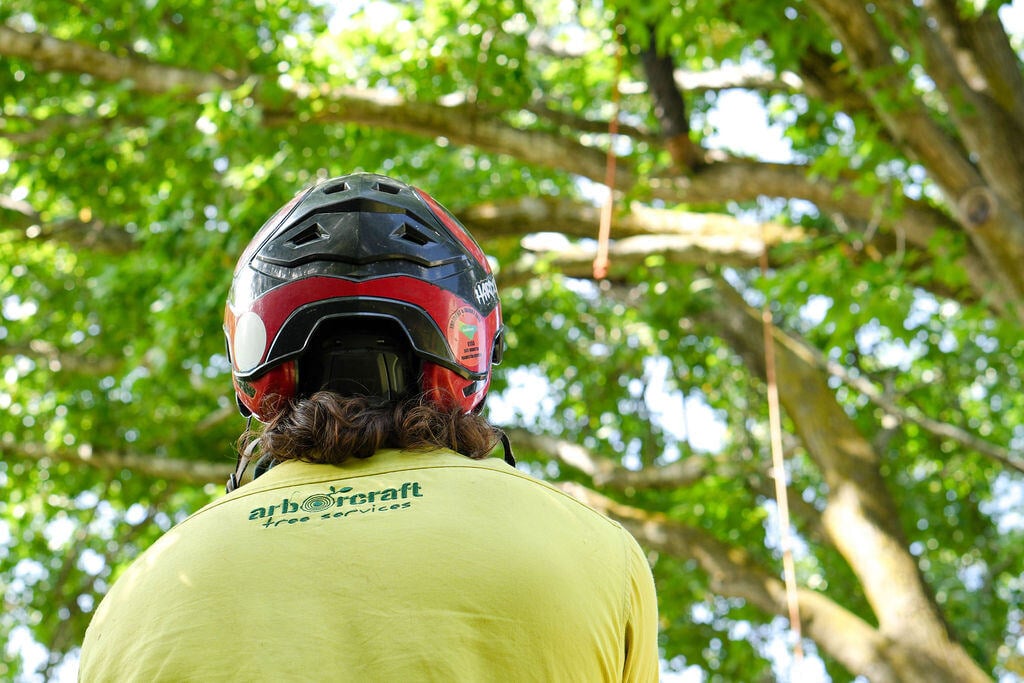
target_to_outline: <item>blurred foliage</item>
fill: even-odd
[[[4,587],[0,678],[33,680],[22,655],[42,651],[45,676],[72,667],[91,609],[128,562],[172,524],[220,494],[219,484],[202,486],[88,465],[91,453],[203,463],[233,461],[232,443],[245,424],[235,412],[220,326],[234,260],[264,219],[301,187],[319,177],[363,170],[396,175],[427,190],[457,213],[481,202],[526,197],[587,198],[589,185],[565,170],[525,164],[512,156],[371,126],[312,122],[323,109],[322,97],[299,101],[287,121],[269,116],[266,102],[286,101],[285,84],[373,89],[414,102],[462,101],[519,129],[595,139],[610,114],[618,36],[644,46],[649,33],[687,69],[756,60],[780,70],[794,68],[806,49],[829,50],[830,37],[800,3],[667,2],[631,3],[490,2],[328,3],[287,0],[165,2],[4,0],[0,21],[130,58],[229,76],[238,87],[193,97],[174,92],[150,93],[83,73],[47,71],[27,60],[0,58],[0,195],[32,206],[31,225],[4,226],[15,214],[0,210],[0,446],[0,582]],[[670,265],[654,255],[613,287],[564,276],[543,264],[502,292],[509,347],[493,387],[507,423],[569,440],[628,469],[654,468],[688,457],[706,458],[709,472],[687,488],[602,490],[619,501],[701,528],[779,572],[763,384],[699,313],[711,305],[702,281],[725,276],[756,305],[769,300],[777,326],[800,336],[853,376],[871,381],[895,402],[1018,452],[1024,444],[1021,328],[993,317],[982,303],[928,290],[937,281],[956,294],[967,278],[955,261],[965,242],[947,231],[937,235],[933,259],[862,255],[864,236],[791,203],[741,202],[713,208],[807,228],[808,242],[779,248],[772,272]],[[832,377],[837,400],[880,452],[910,548],[954,630],[985,671],[1019,673],[1024,531],[1010,504],[1020,502],[1020,478],[968,447],[886,414],[855,389]],[[707,681],[772,680],[786,625],[740,600],[717,595],[694,560],[652,554],[661,608],[663,657],[671,668],[700,667]],[[783,126],[794,155],[824,179],[855,172],[857,189],[897,213],[904,192],[928,193],[908,159],[867,120],[790,93],[763,97],[771,120]],[[871,612],[851,568],[799,518],[799,580],[871,622]],[[799,445],[790,452],[791,491],[811,509],[823,506],[826,485]],[[115,236],[115,243],[32,239],[34,229],[66,222]],[[523,465],[540,476],[592,484],[581,472],[526,449]],[[623,88],[621,120],[654,129],[650,103],[641,88]],[[696,132],[709,138],[716,91],[688,94]],[[667,155],[640,139],[623,151],[640,171],[664,167]],[[523,254],[517,236],[497,236],[483,246],[509,268]],[[820,652],[831,681],[852,681],[856,675]],[[635,50],[626,54],[623,83],[643,80]]]

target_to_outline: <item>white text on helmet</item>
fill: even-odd
[[[477,303],[480,307],[487,307],[494,304],[498,301],[498,291],[493,277],[488,276],[488,278],[476,284],[474,290]]]

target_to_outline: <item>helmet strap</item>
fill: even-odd
[[[248,465],[259,443],[259,439],[253,439],[239,454],[236,464],[235,471],[230,474],[226,485],[226,492],[230,493],[236,489],[241,485],[241,480]],[[250,416],[247,420],[246,433],[251,429],[252,417]]]
[[[516,461],[513,454],[510,441],[506,433],[502,430],[500,430],[500,438],[504,452],[504,459],[506,463],[513,467],[516,467]]]

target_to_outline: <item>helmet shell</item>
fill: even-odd
[[[494,277],[484,253],[458,220],[425,192],[387,176],[359,173],[326,180],[298,194],[267,221],[249,244],[237,263],[225,311],[224,329],[239,409],[263,421],[273,418],[299,390],[298,358],[314,352],[310,341],[329,324],[336,329],[358,328],[361,323],[385,323],[405,336],[420,365],[419,389],[439,404],[473,412],[481,407],[490,385],[492,364],[500,362],[502,347],[502,317]]]

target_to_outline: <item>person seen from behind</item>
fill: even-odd
[[[481,415],[494,365],[501,361],[503,327],[497,287],[485,255],[461,224],[425,192],[387,176],[357,173],[324,181],[299,193],[258,230],[236,266],[225,312],[225,330],[236,396],[241,412],[264,426],[241,437],[239,462],[224,495],[170,530],[119,576],[92,619],[82,647],[79,678],[84,681],[287,681],[329,678],[352,681],[656,681],[658,674],[656,587],[640,546],[621,526],[566,494],[516,469],[507,438]],[[251,461],[255,478],[242,479]],[[504,457],[488,457],[501,443]]]

